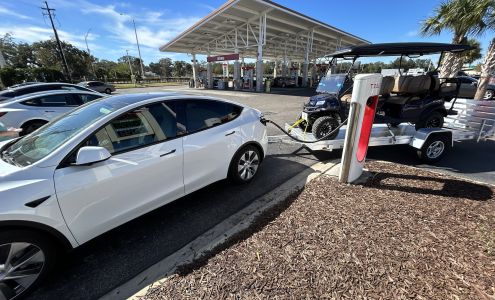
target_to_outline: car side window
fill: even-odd
[[[91,101],[95,100],[99,98],[101,98],[101,96],[94,95],[88,94],[79,94],[77,95],[80,99],[82,104],[84,104]]]
[[[226,123],[236,118],[242,112],[242,107],[232,104],[220,101],[204,100],[191,100],[186,103],[185,111],[187,132],[192,133]]]
[[[27,100],[21,104],[32,106],[55,107],[67,107],[78,106],[82,104],[79,98],[74,95],[70,94],[59,94],[53,95],[43,96]]]
[[[112,154],[128,151],[158,142],[177,137],[178,127],[175,113],[171,104],[163,103],[157,103],[153,104],[133,110],[117,117],[104,127],[91,136],[84,145],[87,146],[98,146],[106,148]]]

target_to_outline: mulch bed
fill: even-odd
[[[222,248],[208,254],[203,260],[182,268],[177,273],[154,284],[143,299],[362,299],[495,299],[495,201],[494,188],[413,168],[386,163],[371,162],[366,165],[373,174],[365,185],[355,186],[340,184],[334,179],[323,176],[313,181],[299,194],[289,198],[281,205],[267,212],[249,232],[244,232]]]

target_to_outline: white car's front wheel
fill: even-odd
[[[46,275],[54,267],[57,250],[53,241],[37,233],[25,230],[8,230],[0,233],[0,299],[4,299],[11,300],[20,298],[35,287]]]
[[[235,155],[230,165],[229,175],[230,179],[237,183],[248,183],[254,178],[258,171],[261,160],[261,156],[260,152],[257,147],[251,145],[247,145],[239,150]]]

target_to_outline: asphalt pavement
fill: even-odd
[[[263,163],[258,176],[249,185],[233,185],[226,181],[216,183],[143,216],[103,235],[78,248],[60,260],[59,268],[40,288],[30,295],[29,299],[94,299],[102,296],[135,276],[147,268],[175,252],[202,234],[248,205],[258,197],[268,192],[320,160],[340,161],[341,151],[313,154],[296,145],[278,144],[270,144],[266,159]],[[422,165],[413,148],[406,146],[373,147],[369,149],[368,158],[416,166],[465,178],[495,184],[495,142],[463,142],[455,145],[451,153],[435,166]],[[117,93],[170,91],[171,90],[196,94],[212,95],[237,101],[259,109],[269,118],[280,124],[292,121],[297,117],[303,103],[312,92],[311,90],[277,90],[272,94],[249,93],[245,92],[190,90],[184,87],[168,88],[143,88],[122,90]],[[269,128],[269,135],[280,134],[273,126]]]

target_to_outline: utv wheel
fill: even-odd
[[[420,150],[417,150],[417,155],[423,162],[428,163],[434,163],[442,159],[451,148],[451,142],[448,137],[443,136],[439,135],[437,136],[433,136],[428,138],[428,139]]]
[[[325,137],[325,140],[331,140],[336,138],[338,134],[338,130],[336,130],[335,129],[340,125],[337,119],[331,116],[325,116],[318,118],[313,124],[312,129],[312,133],[316,139],[320,139]],[[335,131],[336,132],[331,133],[334,129]]]
[[[260,152],[256,146],[249,145],[240,149],[234,156],[231,162],[229,172],[229,178],[236,183],[247,183],[251,181],[256,175],[261,161],[261,157]]]
[[[444,115],[437,111],[435,111],[430,113],[419,121],[420,122],[416,122],[415,127],[417,131],[421,128],[439,128],[443,127],[444,119]]]
[[[25,230],[4,230],[0,235],[0,299],[19,299],[34,289],[46,276],[54,267],[57,257],[57,250],[53,241],[38,233]]]
[[[483,98],[485,100],[490,100],[492,99],[494,95],[494,91],[492,90],[486,90],[486,91]]]

